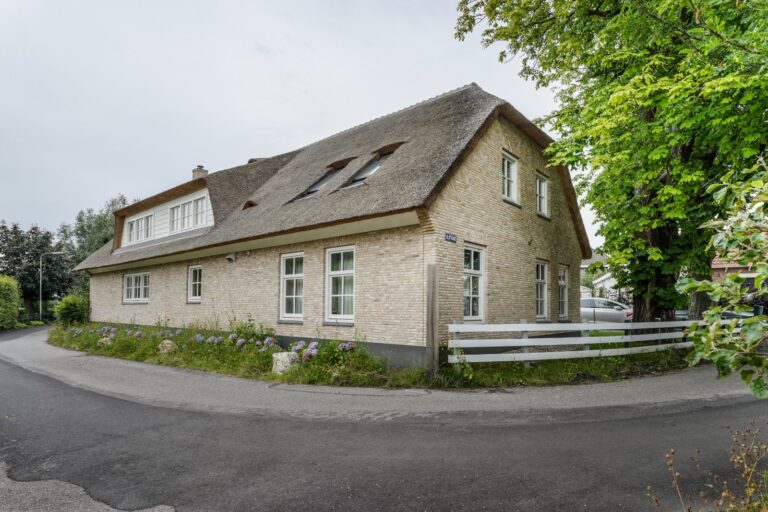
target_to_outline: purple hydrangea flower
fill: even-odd
[[[265,338],[264,343],[266,345],[274,345],[275,343],[274,339],[270,337],[266,337],[268,338]]]
[[[297,352],[305,348],[306,344],[306,342],[302,340],[300,341],[299,341],[292,347],[292,351],[295,352]]]
[[[262,344],[263,344],[261,340],[256,340],[255,343],[256,346],[262,346]]]
[[[243,347],[246,343],[246,340],[241,338],[236,341],[236,346],[238,349]]]
[[[268,347],[261,347],[263,348],[259,349],[259,352],[266,352],[267,348]]]
[[[197,333],[195,336],[195,340],[196,342],[201,343],[205,341],[205,340],[204,336],[200,333]]]
[[[340,351],[350,351],[355,349],[357,345],[353,342],[342,342],[344,343],[340,343],[338,347]]]
[[[237,334],[235,333],[230,333],[228,337],[228,338],[230,341],[234,341],[237,340]]]
[[[205,341],[208,343],[216,343],[216,337],[212,336],[211,336]]]
[[[133,331],[129,329],[126,330],[126,334],[127,336],[131,336],[133,335]]]
[[[135,333],[135,337],[137,338],[141,338],[143,335],[142,331],[138,330]]]
[[[308,348],[311,350],[315,350],[317,349],[319,344],[318,343],[317,341],[312,341],[311,343],[310,341]]]

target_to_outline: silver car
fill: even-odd
[[[625,322],[632,321],[633,311],[632,307],[609,299],[599,298],[581,298],[581,321],[589,323],[600,322]]]

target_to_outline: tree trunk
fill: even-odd
[[[34,300],[30,297],[24,297],[24,303],[27,320],[33,318],[34,310],[33,312],[34,306]]]
[[[658,296],[657,290],[667,290],[676,283],[677,276],[663,273],[660,264],[644,258],[635,264],[646,269],[648,273],[647,279],[640,280],[636,284],[633,303],[634,308],[633,317],[633,322],[645,322],[674,320],[674,310],[667,305],[663,304]],[[677,228],[673,224],[646,231],[645,237],[651,247],[659,248],[663,254],[668,254],[677,235]]]
[[[706,292],[695,292],[691,297],[691,301],[688,307],[688,320],[699,320],[703,318],[703,313],[713,305],[713,302]],[[712,276],[710,271],[708,274],[694,274],[693,278],[697,280],[709,280]]]

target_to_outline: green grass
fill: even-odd
[[[309,357],[286,374],[276,375],[271,373],[272,355],[279,347],[265,347],[262,341],[272,334],[268,328],[239,325],[236,336],[253,340],[239,348],[229,338],[230,333],[199,328],[177,329],[164,327],[89,324],[70,328],[58,326],[50,331],[49,340],[51,344],[92,354],[162,365],[213,372],[247,378],[273,380],[278,382],[346,386],[410,387],[450,389],[488,387],[493,388],[529,385],[546,385],[612,381],[638,375],[663,372],[685,367],[684,351],[668,351],[627,356],[538,362],[527,367],[522,363],[487,363],[443,368],[433,376],[421,368],[391,369],[383,359],[370,355],[362,342],[353,350],[341,350],[338,342],[321,343],[315,357]],[[158,344],[168,337],[179,347],[177,351],[167,354],[158,353]],[[114,333],[111,344],[99,345],[102,328]],[[200,338],[207,340],[213,335],[223,338],[219,343],[200,342]],[[141,330],[141,335],[137,337],[136,330]]]

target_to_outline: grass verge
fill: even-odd
[[[315,345],[306,343],[293,347],[301,362],[282,376],[271,373],[272,354],[281,350],[271,329],[242,321],[229,332],[215,331],[202,328],[179,329],[164,327],[133,326],[110,324],[88,324],[66,328],[58,325],[49,332],[49,344],[99,355],[155,364],[213,372],[247,378],[294,383],[352,386],[441,388],[448,389],[481,387],[494,388],[529,385],[547,385],[613,381],[638,375],[660,373],[687,366],[682,350],[628,356],[539,362],[527,367],[521,363],[484,363],[462,368],[446,367],[433,375],[421,368],[391,369],[383,359],[371,355],[362,343],[327,342]],[[160,343],[167,339],[174,344],[167,354],[159,350]]]

